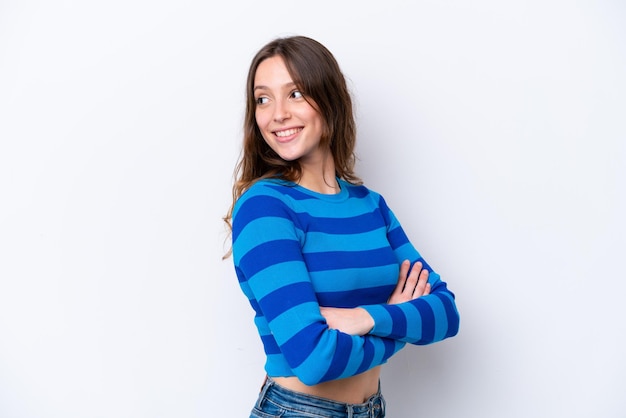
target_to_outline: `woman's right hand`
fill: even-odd
[[[388,304],[397,304],[413,300],[430,293],[430,285],[428,282],[428,278],[429,274],[428,270],[421,268],[423,267],[421,262],[415,263],[412,268],[409,260],[405,260],[401,265],[397,284],[388,301]]]

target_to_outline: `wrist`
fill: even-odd
[[[365,331],[361,334],[363,335],[367,334],[374,328],[375,322],[373,318],[367,310],[361,307],[357,307],[356,310],[359,314],[360,319],[362,324],[362,329]]]

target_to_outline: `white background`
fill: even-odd
[[[329,1],[305,2],[283,1],[26,1],[0,0],[0,417],[6,418],[247,417],[263,378],[263,358],[250,307],[238,287],[230,259],[222,262],[226,236],[221,219],[229,206],[233,167],[239,151],[246,71],[254,52],[277,35],[303,34],[318,39],[335,54],[354,91],[359,123],[358,172],[369,186],[383,194],[420,250],[456,293],[462,326],[458,337],[426,347],[408,347],[387,364],[382,378],[390,417],[626,417],[626,319],[624,273],[626,193],[626,7],[622,1]]]

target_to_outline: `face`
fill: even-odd
[[[322,164],[323,154],[320,144],[324,124],[321,116],[313,106],[307,101],[294,83],[281,56],[274,56],[261,62],[257,69],[254,80],[254,95],[256,103],[255,115],[257,124],[266,143],[283,159],[287,161],[300,160],[301,164]]]

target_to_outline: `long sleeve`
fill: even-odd
[[[255,320],[268,358],[266,368],[270,374],[285,375],[285,370],[290,370],[303,382],[308,385],[355,375],[381,364],[403,347],[404,343],[395,339],[377,335],[353,336],[329,328],[320,312],[318,299],[301,248],[306,238],[306,233],[293,209],[289,207],[280,194],[270,187],[258,187],[256,192],[248,191],[238,201],[233,214],[233,254],[236,272],[241,287],[256,312]]]
[[[388,207],[381,196],[379,205],[388,226],[388,239],[400,262],[407,259],[413,264],[420,261],[429,272],[430,294],[408,302],[393,305],[389,304],[374,304],[363,306],[374,319],[375,325],[370,334],[418,345],[424,345],[440,341],[458,334],[460,317],[455,302],[455,296],[447,287],[438,274],[430,267],[411,243],[394,214]]]

